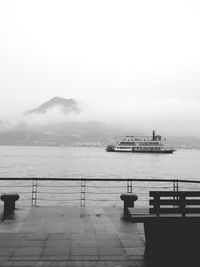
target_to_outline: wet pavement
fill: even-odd
[[[17,207],[14,213],[5,220],[1,220],[0,227],[0,266],[73,266],[134,266],[143,267],[150,266],[144,259],[144,239],[143,228],[141,224],[136,224],[123,220],[123,208],[117,207],[68,207]],[[1,215],[3,209],[1,206]]]

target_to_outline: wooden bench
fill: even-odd
[[[133,223],[144,223],[145,241],[145,255],[148,259],[159,260],[169,260],[172,264],[172,261],[181,262],[180,266],[184,265],[189,259],[190,262],[200,262],[200,192],[196,191],[149,191],[150,198],[149,203],[149,207],[143,208],[129,208],[130,217]]]

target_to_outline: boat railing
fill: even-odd
[[[171,190],[175,191],[182,190],[200,190],[200,180],[162,179],[141,179],[105,178],[28,178],[30,177],[22,178],[16,178],[0,178],[0,194],[10,192],[18,192],[20,196],[18,203],[25,206],[49,206],[68,205],[93,206],[91,205],[100,206],[108,205],[117,206],[122,205],[120,198],[120,194],[125,193],[134,193],[138,195],[138,199],[136,205],[140,206],[148,203],[149,195],[149,191],[154,190]],[[2,201],[0,205],[4,205]]]
[[[152,137],[137,137],[131,136],[127,136],[122,140],[125,141],[155,141],[157,140],[153,140]]]

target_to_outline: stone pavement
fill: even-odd
[[[87,207],[85,208],[65,206],[66,207],[18,207],[13,215],[9,216],[6,220],[0,222],[0,266],[36,266],[40,267],[47,266],[106,266],[135,266],[142,267],[149,266],[144,259],[144,237],[141,225],[127,222],[122,219],[122,215],[123,209],[118,207],[108,207],[104,208],[96,207]],[[2,206],[1,208],[1,216],[2,214]]]

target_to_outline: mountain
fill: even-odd
[[[136,134],[137,129],[132,130],[121,127],[115,127],[99,121],[97,120],[85,120],[85,109],[80,110],[78,103],[73,99],[67,99],[59,97],[54,97],[34,109],[25,112],[18,120],[0,120],[0,145],[26,145],[59,146],[94,145],[100,145],[115,144],[118,139],[121,139],[120,135],[122,136],[127,135],[127,131],[132,135]],[[176,148],[196,148],[200,149],[200,138],[188,137],[168,137],[167,142]],[[35,116],[28,116],[33,114]],[[73,112],[72,116],[69,115]],[[138,134],[142,134],[139,131]]]
[[[48,145],[52,146],[85,145],[92,145],[90,144],[101,145],[107,142],[109,137],[113,135],[113,131],[104,123],[93,120],[82,120],[82,115],[85,111],[80,109],[78,103],[73,99],[67,99],[59,97],[54,97],[37,107],[24,113],[20,119],[14,123],[3,121],[0,120],[0,145]],[[71,114],[73,112],[73,116],[67,116]],[[7,125],[8,123],[8,127],[4,127]],[[28,116],[33,115],[35,116]]]
[[[56,107],[61,107],[63,112],[66,114],[71,113],[69,112],[79,113],[80,111],[78,105],[75,100],[71,99],[67,99],[59,97],[53,97],[53,98],[37,107],[37,108],[30,110],[24,113],[27,114],[32,114],[34,113],[39,114],[43,114],[47,112],[49,110]]]

